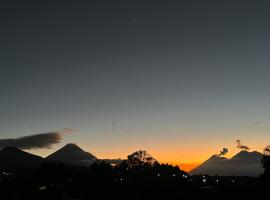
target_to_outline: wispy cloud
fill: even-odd
[[[71,129],[66,128],[58,131],[42,133],[33,135],[16,138],[0,139],[0,149],[2,149],[6,147],[16,147],[25,150],[36,149],[45,148],[50,149],[54,145],[60,143],[62,139],[65,134],[73,132],[73,130]]]
[[[258,121],[254,123],[259,125],[261,124],[264,124],[264,122],[262,121]]]

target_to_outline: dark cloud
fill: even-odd
[[[237,148],[245,150],[250,150],[250,148],[248,146],[242,145],[240,140],[236,140],[237,144]]]
[[[220,153],[216,155],[218,156],[222,156],[227,154],[228,152],[228,148],[223,148],[220,152]]]
[[[50,132],[33,135],[21,137],[13,139],[0,139],[0,149],[2,149],[6,147],[16,147],[25,150],[33,149],[48,148],[46,149],[52,148],[53,145],[61,142],[63,135],[71,131],[67,131],[67,129],[63,129],[62,130],[53,132]],[[68,130],[72,130],[70,129],[68,129]]]

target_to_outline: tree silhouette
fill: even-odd
[[[156,159],[155,159],[144,150],[140,150],[135,152],[130,155],[128,155],[127,164],[127,169],[141,168],[146,167],[151,167],[158,163]]]
[[[270,145],[267,145],[264,149],[264,154],[262,160],[262,162],[264,170],[264,174],[263,174],[266,179],[269,180],[270,180]]]
[[[270,145],[267,145],[264,149],[264,155],[270,156]]]

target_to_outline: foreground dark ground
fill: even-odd
[[[105,163],[99,163],[87,168],[67,166],[60,163],[46,163],[34,170],[18,169],[14,169],[9,172],[1,171],[1,177],[0,190],[1,194],[0,199],[9,200],[34,200],[38,199],[42,200],[95,199],[149,199],[179,199],[196,197],[212,199],[221,198],[227,198],[231,199],[238,198],[247,198],[260,197],[269,193],[269,185],[267,179],[263,176],[256,178],[247,177],[191,176],[177,168],[169,165],[141,166],[137,168],[126,170],[125,166],[112,167]]]

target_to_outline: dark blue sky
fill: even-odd
[[[66,137],[61,145],[67,142],[76,142],[100,156],[120,157],[138,148],[149,149],[164,160],[200,160],[200,148],[217,151],[224,146],[234,147],[234,139],[244,139],[258,151],[269,140],[270,102],[269,86],[270,82],[270,58],[269,54],[270,40],[270,4],[266,1],[126,1],[65,1],[65,3],[40,1],[17,1],[1,2],[0,9],[0,89],[1,93],[0,104],[0,136],[4,138],[21,136],[68,127],[78,130],[76,134]],[[191,157],[185,152],[193,152]]]

